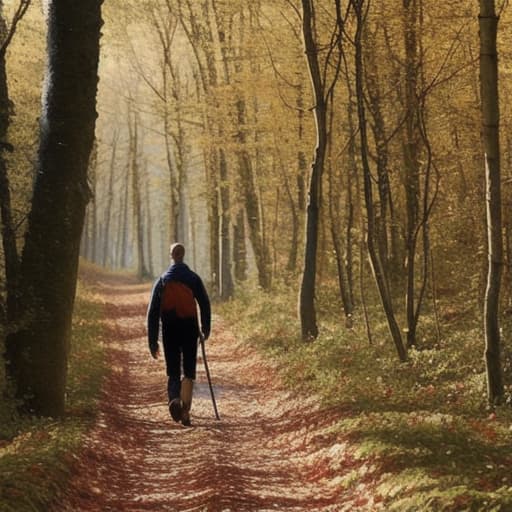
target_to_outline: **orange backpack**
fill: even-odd
[[[169,281],[167,282],[163,282],[163,287],[161,297],[160,309],[161,313],[169,312],[174,310],[178,318],[193,318],[197,317],[197,307],[193,292],[187,285],[178,281]]]

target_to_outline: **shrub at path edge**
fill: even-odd
[[[66,486],[71,466],[81,448],[84,435],[92,425],[97,412],[98,399],[102,381],[107,369],[102,346],[103,328],[101,322],[103,305],[88,287],[79,282],[72,328],[72,336],[68,378],[67,413],[65,418],[59,421],[44,419],[31,419],[21,418],[15,414],[13,404],[3,403],[0,409],[0,511],[5,512],[19,512],[44,510]],[[1,375],[0,388],[5,384]]]
[[[427,340],[425,350],[411,351],[409,363],[399,363],[389,342],[384,321],[373,323],[374,345],[368,346],[362,319],[356,319],[354,330],[343,329],[341,315],[326,314],[321,320],[321,334],[315,342],[301,342],[293,304],[287,291],[271,293],[242,291],[234,301],[217,308],[241,338],[263,352],[282,377],[286,385],[300,394],[314,394],[320,398],[324,407],[339,410],[339,420],[331,426],[328,433],[331,444],[348,440],[350,468],[339,464],[332,470],[339,473],[340,483],[363,510],[374,510],[363,506],[369,496],[385,510],[410,511],[505,511],[512,510],[512,480],[509,469],[512,464],[512,414],[509,406],[490,411],[486,405],[481,330],[477,321],[446,327],[439,347]],[[431,319],[426,317],[426,335]],[[339,325],[332,321],[338,315]]]

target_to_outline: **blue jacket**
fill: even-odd
[[[192,292],[194,299],[199,303],[201,322],[201,330],[206,340],[210,333],[211,315],[210,302],[201,278],[184,263],[175,263],[169,267],[167,271],[160,277],[154,283],[148,308],[147,317],[148,343],[151,351],[155,351],[158,346],[158,340],[160,324],[162,317],[161,311],[162,301],[162,293],[166,284],[171,282],[180,283]]]

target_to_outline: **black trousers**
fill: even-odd
[[[199,332],[197,319],[183,319],[174,317],[174,318],[165,319],[162,323],[163,344],[168,380],[168,392],[169,400],[180,397],[181,381],[181,376],[195,380],[196,376],[196,371],[197,353]]]

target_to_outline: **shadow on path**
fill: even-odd
[[[327,449],[313,441],[335,421],[334,413],[320,411],[280,388],[278,379],[254,351],[239,343],[218,318],[214,318],[214,329],[207,349],[221,420],[215,420],[202,362],[198,360],[198,376],[192,411],[193,428],[186,428],[171,421],[166,405],[166,380],[163,360],[153,361],[148,352],[144,325],[149,289],[147,285],[123,284],[120,280],[97,285],[97,291],[105,298],[107,315],[105,321],[109,336],[107,351],[112,370],[104,385],[98,420],[74,468],[69,489],[54,507],[54,511],[233,511],[341,511],[338,501],[341,489],[334,478],[319,478],[316,469]]]

